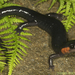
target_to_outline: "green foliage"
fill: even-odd
[[[21,34],[19,37],[16,33],[15,35],[15,31],[14,31],[17,27],[16,23],[23,23],[24,21],[20,19],[16,18],[16,16],[12,17],[13,16],[7,16],[1,19],[0,20],[0,32],[1,30],[0,35],[2,40],[4,40],[4,43],[2,43],[6,45],[3,47],[5,47],[9,50],[4,53],[0,53],[0,67],[1,72],[2,72],[4,68],[6,63],[2,61],[1,60],[6,60],[8,57],[8,64],[9,70],[8,75],[11,75],[14,68],[14,67],[20,63],[19,60],[19,59],[23,60],[21,57],[21,55],[26,56],[24,55],[28,53],[25,51],[25,48],[29,48],[26,44],[21,41],[24,40],[31,42],[30,41],[30,40],[24,37],[27,36],[32,36],[30,35],[32,34],[28,33],[21,32]],[[75,19],[74,15],[75,11],[75,5],[74,7],[75,3],[75,0],[53,0],[53,1],[50,7],[49,6],[49,10],[56,2],[57,1],[61,2],[60,3],[60,6],[57,12],[57,13],[59,12],[64,14],[64,15],[68,18],[62,21],[65,26],[67,32],[69,29],[70,27],[71,29],[71,24],[72,26],[74,22],[75,23],[74,19]],[[18,4],[7,3],[6,4],[7,0],[0,0],[0,9],[4,7],[10,6],[14,6]],[[40,1],[36,4],[34,5],[38,5],[37,4],[48,0],[42,0]],[[0,51],[2,51],[5,49],[1,48],[0,47]],[[23,29],[26,31],[29,29],[25,28]],[[6,57],[2,55],[6,54]]]
[[[67,17],[67,19],[65,19],[62,21],[65,27],[67,32],[68,32],[69,28],[71,28],[71,26],[73,26],[75,22],[74,20],[75,18],[74,13],[75,15],[75,8],[74,3],[75,5],[75,0],[59,0],[60,4],[60,6],[57,12],[58,14],[58,12],[63,13],[63,15]]]
[[[5,58],[3,53],[0,53],[0,67],[1,73],[4,69],[4,67],[6,63],[1,60],[4,60],[6,59],[6,56]],[[0,52],[4,50],[5,49],[0,48]]]
[[[40,3],[43,2],[48,1],[46,0],[41,0],[37,2],[34,6],[35,6]]]
[[[54,1],[52,2],[50,7],[48,8],[51,9],[52,7],[56,2],[56,0],[52,0]]]
[[[0,5],[1,5],[8,1],[9,0],[0,0]]]
[[[28,53],[25,51],[25,48],[29,48],[26,44],[21,41],[24,40],[31,42],[30,41],[30,40],[24,37],[27,36],[32,36],[30,35],[32,34],[28,33],[21,32],[21,33],[20,37],[19,35],[14,32],[16,31],[14,31],[17,27],[16,23],[23,23],[24,21],[20,19],[16,18],[16,16],[11,17],[13,16],[7,16],[1,19],[0,20],[0,32],[1,30],[0,35],[1,37],[0,38],[5,41],[3,41],[4,43],[2,44],[6,45],[3,47],[5,47],[9,50],[5,52],[6,55],[5,56],[7,57],[1,56],[5,54],[1,53],[0,56],[0,68],[1,72],[2,72],[4,68],[6,63],[5,64],[2,60],[1,62],[2,59],[5,60],[7,59],[8,60],[8,64],[9,70],[8,75],[11,75],[14,68],[14,67],[20,63],[19,60],[19,59],[24,60],[20,57],[22,56],[26,56],[24,55]],[[0,0],[0,9],[4,7],[11,6],[16,6],[14,5],[18,6],[20,5],[9,3],[4,3],[8,1],[6,0]],[[29,29],[25,28],[23,30],[27,31]],[[3,51],[5,49],[1,48],[0,51]]]
[[[75,15],[74,17],[75,11],[75,0],[53,0],[49,8],[50,10],[54,4],[58,1],[60,4],[59,8],[57,12],[58,13],[63,13],[64,16],[68,18],[67,19],[63,19],[63,21],[62,21],[64,26],[65,26],[66,31],[68,32],[68,31],[71,27],[71,26],[75,25],[72,23],[75,23],[74,18],[75,20]],[[46,0],[39,0],[41,1],[37,2],[37,4],[41,2],[48,1]]]

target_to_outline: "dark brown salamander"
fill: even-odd
[[[38,27],[44,30],[51,35],[52,39],[51,43],[52,41],[52,47],[55,52],[55,54],[50,55],[49,64],[50,62],[50,68],[53,69],[54,67],[53,63],[53,59],[59,57],[64,56],[66,54],[73,52],[75,52],[75,40],[69,41],[67,40],[66,31],[63,25],[57,18],[59,15],[54,13],[44,15],[30,9],[24,7],[14,6],[9,6],[11,7],[7,7],[0,9],[0,18],[1,18],[8,15],[16,15],[21,17],[25,19],[27,19],[28,22],[23,23],[21,24],[15,29],[17,33],[20,33],[24,27],[35,26],[37,25]]]

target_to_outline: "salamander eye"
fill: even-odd
[[[74,44],[70,44],[70,46],[69,46],[72,50],[75,46]]]

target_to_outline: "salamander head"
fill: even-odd
[[[61,50],[61,51],[63,54],[75,52],[75,40],[70,40],[72,41],[68,41]]]

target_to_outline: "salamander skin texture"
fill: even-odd
[[[53,60],[55,58],[63,56],[66,54],[73,52],[75,52],[74,47],[75,49],[75,40],[70,41],[68,42],[66,34],[66,31],[63,25],[58,19],[61,15],[54,13],[45,14],[41,14],[37,12],[30,9],[24,7],[14,6],[9,6],[11,7],[7,7],[0,9],[0,18],[3,18],[4,16],[11,15],[16,15],[25,19],[27,19],[28,22],[25,22],[21,24],[15,29],[17,33],[20,33],[24,27],[34,26],[38,26],[40,28],[44,30],[51,35],[52,39],[51,41],[53,50],[55,51],[55,54],[50,55],[49,64],[51,69],[54,69]]]

